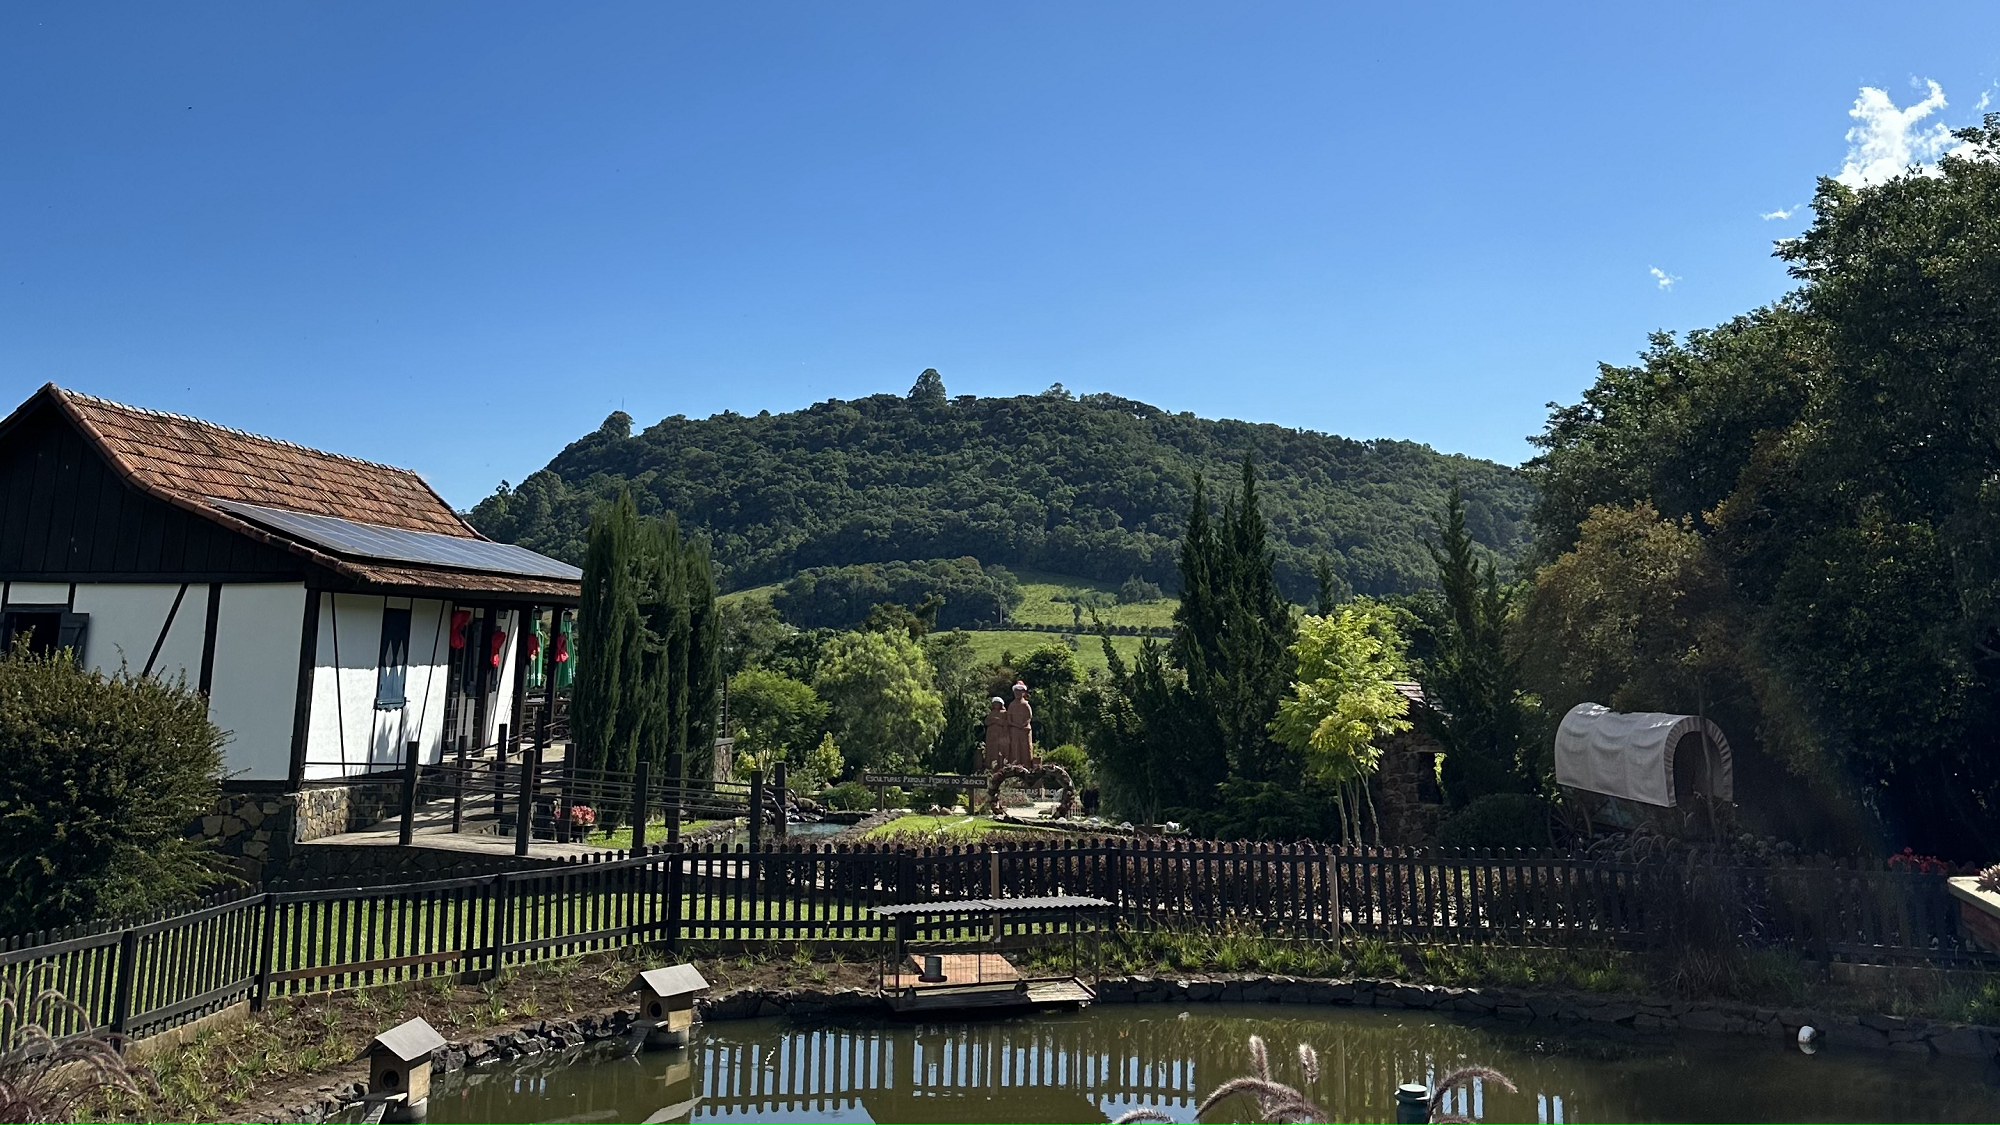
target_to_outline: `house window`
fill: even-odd
[[[72,612],[62,605],[46,606],[20,606],[8,609],[0,618],[0,644],[10,653],[17,641],[25,637],[29,652],[44,656],[53,654],[59,648],[69,648],[81,656],[89,615]]]
[[[411,624],[411,610],[407,608],[388,608],[384,610],[378,669],[378,682],[375,706],[379,710],[394,710],[405,706]]]

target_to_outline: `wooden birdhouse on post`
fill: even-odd
[[[421,1122],[426,1118],[433,1052],[446,1044],[444,1039],[422,1018],[415,1018],[382,1033],[370,1042],[366,1055],[370,1064],[369,1099],[390,1102],[383,1120],[391,1122]]]
[[[634,978],[627,991],[640,993],[640,1022],[652,1024],[646,1040],[647,1047],[681,1047],[686,1045],[694,1018],[694,998],[709,985],[693,965],[683,964],[644,971]]]

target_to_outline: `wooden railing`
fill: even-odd
[[[186,913],[28,935],[0,945],[0,977],[23,996],[54,987],[76,1007],[51,1017],[53,1033],[144,1035],[244,1001],[256,1007],[278,996],[445,975],[493,972],[512,964],[647,943],[880,941],[887,935],[871,906],[994,896],[1088,895],[1113,901],[1127,925],[1255,928],[1270,935],[1323,940],[1342,932],[1421,942],[1646,948],[1659,940],[1660,923],[1684,901],[1673,882],[1690,877],[1686,866],[1606,862],[1572,854],[1421,852],[1159,839],[1035,842],[924,849],[798,845],[761,848],[667,844],[534,870],[383,886],[275,887],[208,902]],[[1744,943],[1789,948],[1822,960],[2000,965],[1962,942],[1944,876],[1869,870],[1824,863],[1699,871],[1724,885]]]

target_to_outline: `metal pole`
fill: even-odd
[[[631,850],[636,853],[643,851],[645,844],[646,822],[648,811],[649,762],[642,760],[637,763],[634,774],[631,803],[632,831]]]
[[[750,789],[749,848],[753,853],[761,847],[763,801],[765,789],[762,769],[753,769],[751,773]]]
[[[494,782],[494,815],[496,822],[504,816],[507,755],[508,728],[505,724],[500,726],[496,747],[496,755],[493,768]]]
[[[773,766],[773,782],[776,811],[775,825],[773,835],[777,840],[783,841],[788,835],[787,798],[787,765],[782,760]]]
[[[406,755],[402,799],[401,823],[399,831],[399,846],[411,846],[413,842],[420,760],[420,741],[411,740],[406,743]]]
[[[467,780],[466,736],[461,733],[458,738],[455,753],[455,777],[451,831],[455,834],[463,831],[464,799]]]

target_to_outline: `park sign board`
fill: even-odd
[[[987,784],[987,778],[975,775],[907,775],[863,773],[860,780],[864,786],[873,787],[895,786],[904,788],[959,789],[982,787]]]

